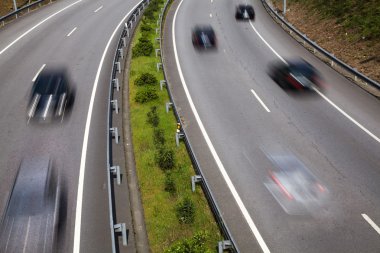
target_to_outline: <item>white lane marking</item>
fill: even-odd
[[[269,44],[260,34],[253,25],[251,21],[249,21],[250,25],[252,28],[261,39],[268,47],[278,58],[286,64],[288,63],[284,60],[285,59],[281,57]]]
[[[205,139],[208,146],[226,183],[249,226],[264,253],[268,253],[270,252],[266,244],[249,214],[249,213],[234,186],[223,165],[209,137],[202,122],[193,102],[186,84],[181,68],[179,61],[178,56],[175,38],[175,31],[176,17],[183,1],[181,1],[175,13],[174,17],[174,21],[172,24],[172,29],[173,45],[175,57],[176,62],[182,84],[188,100],[194,115]]]
[[[314,89],[317,93],[318,94],[326,101],[342,114],[348,119],[356,125],[371,137],[375,140],[380,143],[380,138],[375,135],[353,118],[349,115],[342,109],[339,107],[329,99],[322,93],[316,89]],[[275,55],[279,57],[286,65],[288,63],[270,46],[258,32],[253,25],[251,21],[250,20],[250,24],[253,29],[256,33],[262,40],[272,51]]]
[[[368,215],[364,214],[362,214],[362,216],[370,225],[379,235],[380,233],[380,229],[372,220]]]
[[[27,229],[26,233],[25,238],[23,249],[23,253],[27,252],[26,251],[26,247],[28,239],[29,232],[30,228],[31,217],[29,215],[28,220]]]
[[[94,13],[95,13],[102,9],[103,7],[103,5],[101,6],[94,11]]]
[[[73,32],[76,32],[74,31],[78,28],[76,27],[74,28],[72,28],[74,29],[70,31],[67,35],[67,37],[70,37]]]
[[[38,71],[32,80],[32,82],[36,82],[34,81],[36,80],[38,76],[44,68],[45,68],[46,64],[43,64],[42,66]]]
[[[60,13],[69,8],[82,1],[83,0],[79,0],[67,6],[53,14],[49,16],[31,28],[24,33],[12,42],[2,50],[0,51],[0,55],[2,54],[8,49],[21,39],[32,31],[36,28],[42,24],[55,16]]]
[[[213,0],[211,0],[211,3],[213,3]]]
[[[210,13],[210,18],[212,18],[212,13]]]
[[[319,91],[316,89],[314,89],[320,96],[337,110],[342,114],[356,125],[371,137],[375,140],[380,143],[380,138],[378,137],[354,119],[340,108],[323,94]]]
[[[88,144],[88,140],[94,102],[95,97],[100,75],[107,52],[114,37],[123,22],[142,1],[138,2],[122,19],[113,32],[105,48],[99,64],[98,68],[94,82],[93,89],[91,95],[89,107],[87,116],[82,149],[80,168],[79,174],[77,198],[75,223],[74,234],[73,253],[79,253],[80,251],[81,222],[82,212],[83,194],[84,178],[86,161],[86,157]]]
[[[261,104],[267,112],[271,112],[270,111],[266,105],[264,103],[253,89],[251,89],[251,91],[256,98]]]

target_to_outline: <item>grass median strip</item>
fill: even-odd
[[[177,127],[177,120],[172,112],[167,113],[164,104],[170,100],[167,91],[159,89],[159,80],[163,79],[163,71],[157,71],[156,65],[159,60],[155,55],[154,49],[159,47],[156,31],[159,11],[164,5],[164,0],[152,0],[136,30],[132,43],[132,59],[130,64],[129,85],[130,118],[132,130],[132,138],[134,149],[136,165],[150,245],[152,252],[188,252],[185,248],[194,250],[192,252],[215,252],[218,241],[223,240],[200,186],[193,194],[191,190],[190,176],[194,175],[194,170],[185,146],[182,142],[178,148],[175,142],[175,134]]]

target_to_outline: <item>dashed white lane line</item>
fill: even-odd
[[[380,228],[375,224],[377,223],[373,222],[371,218],[366,214],[362,214],[362,216],[370,225],[379,235],[380,233]]]
[[[32,31],[38,27],[42,24],[44,23],[58,14],[69,8],[82,1],[83,0],[79,0],[67,6],[51,15],[46,18],[31,28],[21,35],[7,46],[3,49],[0,51],[0,55],[2,54],[8,49],[16,43],[21,39],[27,35]]]
[[[98,12],[100,10],[104,7],[102,6],[101,6],[95,10],[94,13]]]
[[[44,68],[45,68],[46,64],[43,64],[41,68],[38,70],[36,74],[32,80],[32,82],[36,82],[34,81],[36,80],[38,76]]]
[[[251,89],[251,91],[256,98],[268,113],[269,112],[271,111],[269,109],[261,99],[253,89]]]
[[[124,21],[132,12],[142,1],[140,1],[124,16],[114,30],[105,48],[99,64],[98,68],[94,82],[93,89],[91,95],[89,107],[87,116],[83,142],[82,149],[80,166],[78,182],[77,201],[76,206],[76,211],[74,232],[73,253],[80,253],[80,247],[81,225],[83,198],[84,180],[88,142],[92,114],[96,92],[99,81],[100,74],[102,70],[103,64],[107,53],[111,43],[115,35]]]
[[[372,138],[379,143],[380,143],[380,138],[371,132],[361,124],[353,118],[329,99],[322,93],[316,89],[314,89],[321,97],[331,105],[348,119],[356,125],[367,134]],[[253,25],[251,21],[249,21],[252,28],[255,32],[261,39],[270,49],[278,58],[286,64],[288,63],[272,48],[258,32],[254,26]]]
[[[220,159],[210,139],[202,122],[193,102],[191,97],[183,75],[179,61],[175,37],[176,39],[175,32],[176,18],[179,10],[184,0],[181,1],[174,15],[174,19],[172,23],[172,30],[173,46],[177,68],[180,76],[181,82],[194,115],[203,135],[208,146],[219,169],[226,183],[242,213],[244,217],[261,248],[264,253],[270,253],[270,251],[257,228],[244,204],[239,195]]]
[[[71,33],[74,33],[77,28],[78,27],[73,28],[67,35],[67,37],[69,37],[73,34]]]
[[[212,18],[212,13],[210,13],[210,18]]]

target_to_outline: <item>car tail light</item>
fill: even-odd
[[[289,74],[287,77],[287,81],[294,87],[299,90],[302,89],[303,86],[296,80],[292,74]]]
[[[272,179],[280,188],[281,190],[284,194],[289,200],[294,200],[294,197],[289,193],[285,187],[276,176],[271,170],[270,172],[269,172]]]

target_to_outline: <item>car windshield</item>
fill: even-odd
[[[314,72],[312,68],[306,64],[300,63],[296,63],[298,64],[290,65],[290,70],[293,75],[298,76],[303,76],[309,79],[314,75]]]
[[[42,95],[53,94],[57,94],[59,90],[59,88],[63,80],[62,76],[52,75],[42,75],[38,80],[38,82],[35,89],[35,92]]]

